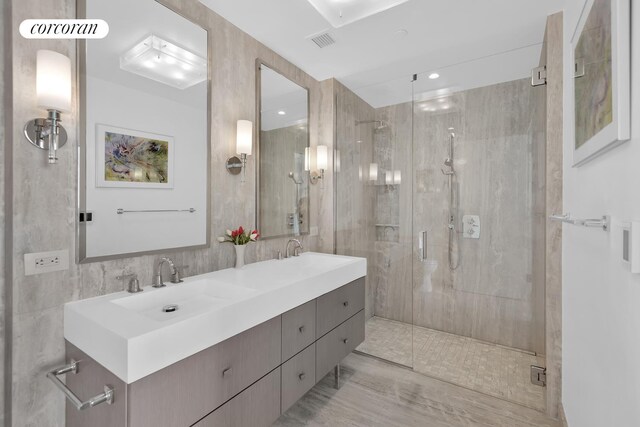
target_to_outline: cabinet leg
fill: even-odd
[[[337,364],[334,368],[334,388],[337,390],[341,389],[340,388],[340,364]]]

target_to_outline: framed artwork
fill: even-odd
[[[160,188],[169,189],[173,188],[174,138],[169,136],[99,124],[98,123],[96,139],[96,161],[97,187],[138,188]]]
[[[574,69],[573,87],[574,101],[574,118],[575,132],[573,166],[580,166],[630,138],[630,0],[587,0],[572,40]]]

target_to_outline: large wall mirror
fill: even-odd
[[[256,222],[263,238],[293,236],[309,234],[309,174],[304,160],[309,146],[309,91],[262,62],[257,60],[258,96],[258,150],[257,217]]]
[[[87,262],[179,248],[205,247],[209,244],[209,204],[208,200],[209,170],[209,63],[207,31],[154,0],[79,0],[78,17],[105,19],[111,28],[105,39],[82,41],[79,47],[80,104],[80,151],[78,241],[78,262]]]

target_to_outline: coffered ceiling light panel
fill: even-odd
[[[333,27],[338,28],[392,8],[408,1],[409,0],[308,0],[314,7]]]
[[[207,77],[207,60],[203,57],[154,35],[150,35],[120,56],[120,68],[124,70],[179,89],[184,89],[205,81]]]

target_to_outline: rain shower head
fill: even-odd
[[[383,130],[387,128],[389,126],[388,125],[385,121],[381,120],[367,120],[365,121],[356,121],[356,125],[367,124],[375,124],[374,131],[378,132]]]

